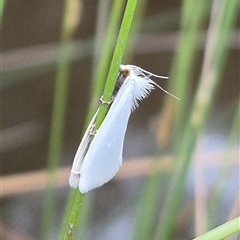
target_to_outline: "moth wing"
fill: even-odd
[[[75,155],[71,171],[69,179],[69,185],[74,188],[78,188],[80,176],[80,170],[82,163],[87,151],[89,145],[90,139],[90,134],[94,124],[96,120],[96,117],[98,113],[99,109],[98,109],[92,119],[88,126],[86,131],[77,150],[76,155]]]
[[[97,132],[89,148],[82,165],[81,170],[81,175],[79,183],[79,188],[80,192],[84,193],[93,189],[101,186],[105,183],[112,179],[116,174],[120,167],[122,163],[122,153],[124,138],[127,127],[127,125],[131,111],[132,103],[132,96],[131,85],[125,84],[119,91],[105,118]]]

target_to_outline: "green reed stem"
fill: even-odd
[[[234,219],[206,233],[201,236],[194,238],[194,240],[221,240],[226,238],[234,234],[235,233],[240,232],[240,217],[238,217]]]
[[[182,136],[183,141],[179,144],[179,148],[174,160],[177,164],[173,177],[173,181],[171,186],[169,192],[162,216],[161,221],[155,235],[155,240],[162,239],[160,240],[170,239],[171,234],[176,216],[178,207],[183,193],[185,181],[190,162],[195,146],[197,138],[201,132],[208,113],[214,98],[214,94],[220,83],[220,78],[228,51],[228,41],[233,25],[235,22],[237,13],[236,13],[238,0],[222,0],[221,2],[213,0],[213,10],[207,37],[205,53],[202,71],[196,96],[193,103],[192,112],[188,121],[186,124],[186,128]],[[215,8],[219,8],[217,12]]]
[[[128,0],[124,14],[118,38],[116,45],[111,63],[110,68],[106,82],[104,92],[103,94],[104,100],[109,101],[111,98],[114,87],[116,81],[117,73],[119,69],[127,40],[134,12],[136,6],[137,0]],[[84,195],[77,191],[72,209],[70,215],[66,231],[65,230],[64,240],[72,240],[75,228],[77,224],[79,215],[80,213]],[[106,114],[108,109],[106,105],[102,104],[95,124],[95,128],[98,129]]]
[[[73,13],[70,11],[70,7],[72,4],[76,4],[76,0],[66,0],[65,2],[64,13],[61,36],[60,38],[59,59],[57,68],[54,97],[53,101],[53,105],[51,125],[50,138],[49,142],[47,162],[48,176],[48,184],[43,205],[42,235],[41,239],[50,239],[50,232],[52,228],[53,224],[54,215],[55,189],[55,171],[59,163],[60,156],[62,147],[64,126],[65,120],[66,105],[67,101],[67,95],[70,61],[69,63],[70,49],[69,42],[74,32],[74,26],[69,21],[69,16]]]

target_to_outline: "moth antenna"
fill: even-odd
[[[127,65],[133,68],[135,68],[144,73],[149,74],[149,78],[151,76],[153,76],[157,78],[168,79],[168,77],[159,75],[157,75],[148,71],[141,68],[137,66],[131,65]]]
[[[149,78],[152,76],[158,78],[168,79],[168,77],[164,76],[157,75],[143,69],[137,66],[133,65],[127,65],[127,66],[140,72],[141,74],[149,79],[153,85],[154,85],[167,94],[178,100],[180,100],[180,99],[167,91],[160,86]],[[146,74],[150,75],[148,76],[144,75]]]
[[[178,100],[179,100],[181,99],[177,97],[167,91],[163,88],[153,81],[151,81],[151,83],[167,94]]]
[[[149,74],[151,76],[153,76],[157,78],[168,79],[168,77],[166,76],[157,75],[155,74],[140,68],[139,69],[143,72]]]

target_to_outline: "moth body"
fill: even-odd
[[[69,181],[70,187],[79,188],[81,193],[85,193],[93,189],[101,186],[113,178],[116,174],[122,164],[122,155],[124,138],[129,118],[132,111],[138,107],[139,102],[148,96],[152,89],[156,86],[163,89],[149,78],[150,76],[161,77],[150,73],[135,66],[131,65],[120,65],[120,69],[114,91],[110,108],[105,118],[90,144],[90,134],[97,116],[98,110],[91,121],[86,131],[80,144],[74,159]]]

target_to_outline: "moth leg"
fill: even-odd
[[[101,104],[105,104],[110,105],[112,103],[113,99],[109,100],[111,101],[106,101],[102,98],[104,97],[102,95],[101,98],[99,100]]]
[[[90,133],[91,136],[95,136],[97,132],[97,130],[92,129],[91,128]]]

